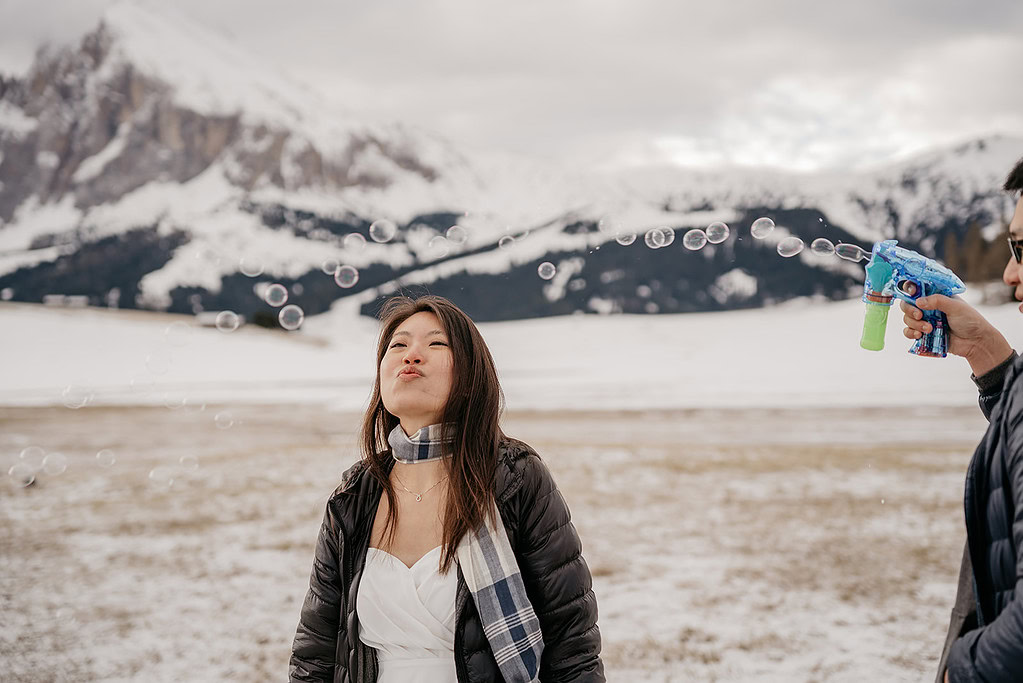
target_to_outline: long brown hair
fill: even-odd
[[[387,437],[400,420],[385,409],[380,392],[380,365],[392,335],[403,322],[416,313],[430,312],[437,316],[448,338],[453,358],[453,374],[450,392],[443,411],[442,423],[454,426],[450,443],[449,482],[446,510],[443,519],[443,549],[441,570],[446,572],[454,560],[458,544],[465,535],[476,530],[493,508],[495,476],[499,443],[504,436],[499,424],[504,398],[490,351],[473,321],[458,307],[443,297],[429,295],[414,299],[404,296],[390,298],[381,309],[380,316],[382,326],[376,354],[376,378],[368,409],[364,417],[361,432],[362,452],[370,473],[381,485],[388,501],[388,512],[384,533],[388,543],[392,542],[398,520],[395,491],[389,477],[391,455]]]

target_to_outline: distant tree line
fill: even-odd
[[[1008,235],[1008,221],[1000,220],[1001,230],[996,238],[991,241],[985,240],[982,234],[984,230],[980,223],[974,222],[970,224],[964,237],[960,240],[953,230],[948,231],[944,242],[943,259],[945,264],[967,282],[982,282],[1000,279],[1004,270],[1008,256],[1008,248],[1006,242]]]

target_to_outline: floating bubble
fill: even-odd
[[[198,458],[195,455],[187,454],[181,456],[179,459],[179,464],[183,470],[193,472],[197,470],[199,466]]]
[[[163,403],[168,409],[177,410],[184,408],[187,403],[187,398],[184,394],[176,392],[165,392],[162,398]]]
[[[165,466],[159,466],[149,471],[148,478],[151,484],[156,488],[164,490],[169,489],[173,486],[174,480],[174,470]]]
[[[215,416],[214,421],[217,428],[223,430],[230,429],[234,424],[233,415],[229,412],[220,412]]]
[[[691,229],[684,234],[683,241],[683,246],[689,250],[694,251],[702,249],[708,242],[708,236],[703,230],[697,229]]]
[[[457,225],[449,227],[445,233],[447,240],[457,245],[465,244],[468,238],[468,234],[464,227]]]
[[[654,228],[645,232],[644,241],[647,246],[652,249],[657,249],[665,246],[665,244],[667,237],[663,231],[659,228]]]
[[[662,227],[661,230],[664,237],[664,247],[670,246],[674,242],[675,236],[675,232],[673,228],[669,227]]]
[[[288,298],[288,291],[284,286],[278,283],[274,283],[267,287],[264,293],[264,301],[271,306],[275,307],[279,307],[285,304]]]
[[[104,468],[108,468],[114,465],[116,461],[115,453],[109,449],[102,449],[95,455],[97,465]]]
[[[334,277],[336,284],[343,288],[351,288],[359,281],[359,272],[355,267],[348,265],[342,265],[337,270]]]
[[[227,333],[237,330],[241,323],[239,315],[232,311],[226,310],[218,313],[215,319],[215,326],[219,331]]]
[[[373,222],[369,229],[370,236],[375,242],[382,243],[388,242],[394,238],[397,233],[397,227],[395,223],[386,219],[382,219]]]
[[[43,448],[36,446],[28,446],[19,453],[19,457],[23,464],[30,468],[33,472],[39,470],[42,466],[46,453]]]
[[[27,487],[33,484],[35,480],[35,470],[24,463],[17,463],[8,469],[8,476],[12,479],[16,486],[23,488]]]
[[[297,330],[302,324],[304,320],[304,312],[302,308],[294,304],[289,304],[280,310],[278,318],[281,327],[287,330],[292,331]]]
[[[365,249],[366,241],[364,237],[359,233],[349,233],[343,240],[343,247],[347,250],[357,253],[361,252]]]
[[[542,262],[538,268],[538,273],[541,278],[545,280],[550,280],[556,275],[556,267],[551,262]]]
[[[794,236],[790,236],[783,239],[777,246],[777,251],[780,256],[787,258],[793,257],[803,251],[805,244],[800,238]]]
[[[67,468],[67,457],[58,452],[51,452],[46,455],[42,463],[42,470],[49,475],[59,475],[65,472]]]
[[[0,300],[7,301],[11,300],[14,296],[14,292],[13,288],[5,287],[0,292]]]
[[[85,407],[89,402],[91,398],[91,393],[85,388],[72,385],[67,385],[62,392],[62,402],[65,407],[72,409],[79,409]]]
[[[597,222],[598,231],[605,234],[611,235],[615,235],[621,232],[621,227],[620,222],[612,218],[602,218]]]
[[[155,387],[155,380],[149,376],[136,376],[129,382],[129,386],[132,392],[141,395],[145,395],[153,391]]]
[[[448,256],[450,252],[450,245],[448,240],[445,236],[437,235],[429,239],[428,248],[432,256],[436,258],[444,258]]]
[[[510,235],[503,235],[498,242],[498,247],[502,249],[506,249],[511,247],[515,243],[515,238]]]
[[[634,232],[619,232],[616,236],[616,242],[623,246],[628,246],[634,243],[637,238],[637,234]]]
[[[718,244],[723,242],[729,237],[730,231],[729,227],[724,222],[713,222],[707,226],[705,232],[708,242],[712,244]]]
[[[858,262],[869,258],[870,253],[858,246],[853,244],[839,243],[835,248],[835,254],[842,259],[854,262]]]
[[[324,261],[321,267],[322,272],[327,275],[334,275],[340,266],[340,262],[337,259],[331,258],[324,260]]]
[[[775,223],[772,219],[765,217],[761,217],[754,221],[751,226],[751,235],[757,239],[764,239],[775,229]]]
[[[827,256],[835,253],[835,246],[831,241],[825,238],[817,238],[811,242],[811,252],[818,255]]]
[[[257,277],[263,274],[264,270],[264,265],[260,260],[250,257],[244,257],[239,260],[239,269],[241,273],[249,277]]]
[[[168,326],[165,330],[164,335],[165,339],[169,345],[176,347],[182,347],[188,344],[192,333],[192,329],[190,325],[183,321],[176,321]]]
[[[54,613],[54,617],[60,624],[69,625],[73,625],[77,623],[77,619],[75,611],[72,608],[64,606],[57,609]]]

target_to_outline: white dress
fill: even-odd
[[[357,596],[356,608],[359,624],[359,638],[365,645],[376,649],[379,667],[378,683],[457,683],[454,659],[455,600],[457,585],[457,572],[453,569],[445,574],[439,572],[440,546],[427,553],[410,568],[395,556],[375,548],[369,549]]]

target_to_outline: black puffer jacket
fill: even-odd
[[[581,554],[581,542],[570,519],[569,510],[545,465],[530,447],[513,439],[501,443],[495,488],[497,504],[519,566],[530,601],[539,618],[545,644],[540,669],[540,681],[604,682],[596,602],[591,586],[591,574]],[[373,521],[382,490],[361,461],[346,472],[341,484],[328,501],[316,546],[309,591],[304,602],[290,664],[290,682],[364,683],[377,680],[376,651],[361,644],[355,605]],[[485,637],[477,610],[459,571],[456,602],[455,663],[459,683],[499,682],[503,680]]]
[[[1006,372],[1001,392],[991,395],[987,402],[982,396],[981,404],[991,423],[970,464],[966,479],[965,508],[969,556],[973,571],[977,627],[969,631],[951,645],[948,656],[948,669],[950,682],[1006,683],[1023,681],[1023,596],[1014,595],[1018,580],[1023,576],[1023,357],[1017,357]]]

